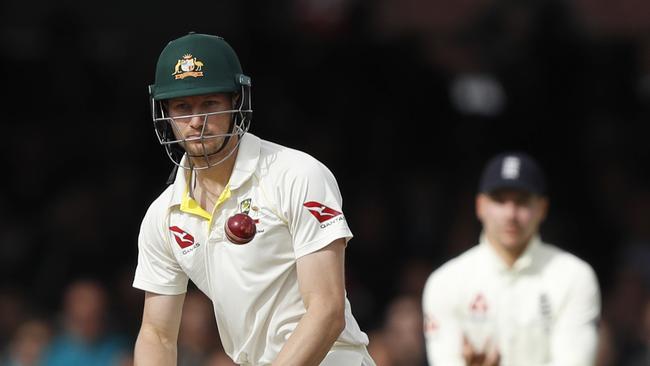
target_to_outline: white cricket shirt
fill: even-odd
[[[431,366],[465,366],[462,356],[462,339],[464,333],[473,345],[480,350],[489,337],[495,342],[501,355],[501,366],[536,366],[540,365],[593,366],[597,347],[597,323],[600,313],[600,291],[594,271],[588,264],[575,256],[545,243],[536,236],[510,270],[484,237],[479,244],[444,264],[430,275],[424,288],[423,297],[424,326],[428,359]]]
[[[326,167],[308,154],[265,141],[249,133],[243,136],[232,175],[213,212],[205,212],[188,194],[189,172],[179,168],[174,184],[168,187],[150,206],[142,222],[139,238],[139,255],[133,286],[154,293],[172,295],[185,293],[189,279],[212,300],[219,332],[225,351],[235,362],[245,365],[266,365],[272,362],[306,311],[298,287],[296,268],[296,259],[314,252],[341,238],[348,240],[352,237],[341,208],[342,200],[335,178]],[[224,225],[228,217],[241,212],[248,213],[256,222],[257,234],[249,244],[237,245],[229,242],[225,236]],[[346,298],[345,313],[346,326],[335,344],[335,348],[368,345],[367,335],[361,331],[351,312],[350,304]]]

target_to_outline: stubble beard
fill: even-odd
[[[196,167],[205,167],[221,160],[230,153],[233,148],[232,143],[235,138],[234,136],[229,139],[228,144],[224,147],[222,147],[226,137],[209,138],[204,140],[202,145],[200,141],[189,144],[185,146],[185,150],[188,156]]]

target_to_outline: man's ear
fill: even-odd
[[[544,196],[543,196],[539,198],[540,212],[540,222],[544,221],[546,219],[548,212],[550,203],[549,202],[548,198]]]
[[[232,103],[232,109],[236,109],[236,107],[240,99],[240,93],[232,93],[232,99],[231,97]]]
[[[476,217],[480,220],[478,221],[482,221],[483,214],[484,208],[484,204],[486,199],[485,194],[481,193],[480,193],[476,195],[475,204],[475,211]]]

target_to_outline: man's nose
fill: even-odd
[[[505,206],[506,215],[511,219],[515,217],[518,206],[516,202],[512,200],[507,200],[509,201],[506,201],[504,206]]]
[[[190,118],[190,126],[195,129],[200,129],[203,127],[205,119],[205,116],[199,115],[197,115]]]

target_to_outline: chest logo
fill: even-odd
[[[303,206],[307,208],[312,215],[321,223],[331,219],[342,214],[342,213],[331,208],[321,203],[314,201],[304,202]]]
[[[487,301],[482,293],[479,293],[470,304],[470,312],[474,315],[484,315],[487,313],[488,307]]]
[[[250,198],[248,198],[240,202],[239,207],[239,211],[240,213],[249,214],[249,213],[251,209],[251,203],[252,199]]]
[[[173,226],[169,228],[173,235],[178,245],[183,249],[193,245],[194,243],[194,237],[177,226]]]

